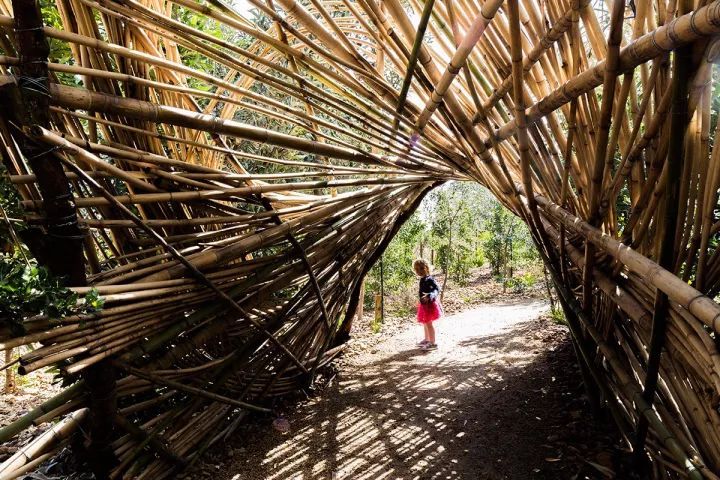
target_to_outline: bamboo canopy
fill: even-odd
[[[0,441],[7,441],[29,426],[62,420],[0,467],[0,478],[15,478],[53,456],[79,428],[87,433],[97,478],[170,479],[234,432],[250,411],[271,412],[274,399],[311,385],[318,369],[343,350],[358,304],[364,275],[430,189],[451,180],[480,182],[526,223],[560,294],[588,390],[610,410],[627,445],[650,462],[653,478],[720,478],[720,257],[720,161],[716,63],[720,30],[720,1],[479,0],[249,0],[244,4],[215,0],[62,0],[37,4],[35,0],[0,0],[0,142],[4,167],[21,200],[25,241],[34,255],[81,295],[94,289],[105,299],[102,310],[56,318],[41,316],[24,319],[21,330],[0,324],[0,349],[35,345],[19,359],[21,374],[56,366],[68,387],[15,422],[0,428]]]

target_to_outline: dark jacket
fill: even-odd
[[[428,275],[429,276],[422,277],[419,282],[419,297],[422,298],[424,294],[428,294],[427,296],[431,301],[436,299],[438,295],[440,290],[438,285],[435,280],[432,276]]]

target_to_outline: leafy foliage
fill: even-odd
[[[483,210],[482,206],[490,200],[485,191],[475,184],[459,182],[452,182],[431,192],[426,201],[426,216],[430,229],[431,244],[437,253],[435,261],[449,277],[460,283],[464,283],[469,277],[471,268],[481,266],[484,262],[485,257],[478,239],[483,226]]]
[[[477,184],[465,182],[450,182],[430,192],[419,209],[403,226],[390,243],[383,256],[385,295],[401,294],[408,299],[399,304],[415,305],[414,287],[415,275],[412,269],[412,261],[419,256],[431,261],[454,281],[461,284],[469,279],[471,270],[489,261],[492,271],[507,288],[519,293],[533,286],[537,278],[529,273],[514,279],[513,273],[515,269],[539,260],[526,225],[502,205],[485,189]],[[374,293],[380,292],[380,267],[379,263],[372,268],[367,277],[365,302],[368,307],[372,305]]]
[[[8,175],[6,168],[0,162],[0,253],[13,253],[16,247],[14,239],[17,233],[27,228],[24,223],[19,221],[23,214],[20,204],[20,197],[15,187],[12,183]]]
[[[390,243],[382,257],[384,280],[384,287],[386,292],[397,292],[408,286],[415,278],[415,274],[412,269],[412,264],[415,254],[415,249],[425,234],[426,227],[424,223],[416,213],[407,220]],[[366,281],[366,293],[372,297],[372,292],[380,292],[380,262],[377,262],[370,271]]]
[[[96,311],[103,307],[103,300],[96,290],[92,290],[81,301],[76,293],[63,286],[62,279],[54,276],[45,268],[39,265],[33,260],[26,261],[18,256],[0,255],[0,324],[9,327],[14,333],[19,335],[23,333],[23,320],[36,315],[46,315],[51,318],[57,318],[72,314]]]
[[[509,288],[515,293],[522,293],[531,288],[537,283],[537,278],[533,274],[529,272],[522,273],[522,275],[505,279],[504,284],[505,288]]]
[[[512,278],[515,268],[530,261],[537,261],[538,256],[526,225],[518,218],[498,203],[494,203],[485,222],[485,230],[482,241],[484,250],[490,264],[492,275],[506,279]]]
[[[59,39],[48,37],[49,47],[49,60],[54,63],[65,64],[74,64],[72,52],[68,43]],[[50,0],[40,0],[41,11],[43,18],[43,24],[60,30],[64,30],[61,16],[57,6],[57,2]],[[75,75],[62,72],[55,72],[54,74],[63,84],[75,86],[81,86],[80,78]]]
[[[11,217],[18,217],[22,216],[22,212],[19,206],[20,198],[16,188],[12,183],[8,175],[7,168],[0,162],[0,205],[7,215]]]
[[[551,311],[550,312],[552,321],[557,324],[566,325],[567,323],[564,313],[561,307],[557,305],[551,307]]]

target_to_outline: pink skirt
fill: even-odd
[[[426,304],[418,303],[417,312],[417,321],[422,324],[429,323],[438,319],[443,315],[442,307],[439,301],[435,300]]]

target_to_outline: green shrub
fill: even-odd
[[[506,288],[510,289],[514,293],[523,293],[534,286],[537,282],[537,278],[532,274],[528,272],[516,277],[505,279],[503,283]]]
[[[38,265],[34,259],[26,260],[17,256],[5,255],[0,255],[0,325],[8,326],[15,335],[20,335],[24,334],[23,320],[36,315],[46,315],[51,318],[57,318],[71,314],[95,311],[102,308],[104,302],[94,289],[82,299],[76,294],[64,286],[60,278],[56,277],[43,267]]]
[[[478,267],[476,268],[482,267],[485,263],[485,256],[482,248],[477,248],[475,252],[474,261],[474,267]]]
[[[413,215],[399,230],[397,234],[389,244],[382,257],[383,267],[383,279],[385,294],[390,295],[401,291],[415,282],[416,276],[412,269],[412,265],[415,255],[414,251],[424,233],[425,225],[417,215]],[[365,302],[366,308],[372,308],[374,301],[374,294],[381,291],[380,260],[371,269],[366,277]]]
[[[521,281],[526,288],[531,288],[535,286],[537,282],[537,277],[533,274],[529,272],[525,272],[527,273],[524,273],[519,277]]]
[[[567,323],[564,313],[561,307],[557,306],[552,307],[550,312],[552,321],[557,324],[566,325]]]

